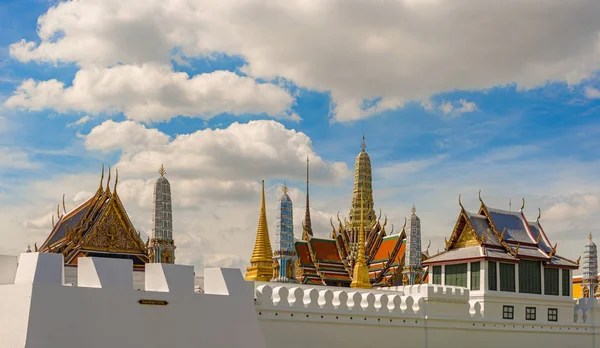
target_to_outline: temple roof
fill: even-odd
[[[104,257],[127,258],[133,259],[135,264],[143,264],[148,262],[147,249],[136,230],[132,224],[116,191],[118,179],[118,171],[112,192],[109,187],[110,179],[110,170],[105,190],[102,185],[104,174],[103,170],[100,186],[93,196],[68,213],[60,216],[48,237],[39,250],[43,252],[62,253],[67,264],[76,264],[78,257],[92,256],[101,253]]]
[[[541,261],[550,267],[568,268],[573,269],[578,268],[578,263],[556,255],[556,245],[552,247],[540,223],[541,212],[535,222],[528,222],[522,210],[516,211],[509,211],[486,206],[480,198],[481,204],[478,215],[465,210],[459,198],[459,204],[461,208],[455,227],[450,237],[446,242],[446,250],[427,259],[424,263],[428,265],[443,263],[458,262],[480,258],[488,260],[495,260],[509,262],[519,262],[524,259]]]

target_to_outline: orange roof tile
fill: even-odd
[[[334,240],[330,240],[313,238],[310,241],[312,248],[316,258],[319,262],[338,263],[342,263]]]
[[[392,253],[397,241],[399,237],[398,235],[394,235],[396,236],[384,238],[379,247],[375,255],[372,259],[372,263],[375,263],[387,260]]]

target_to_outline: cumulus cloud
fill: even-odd
[[[0,147],[0,164],[2,168],[7,168],[30,169],[36,168],[40,165],[31,160],[30,156],[28,153],[21,150],[9,147]]]
[[[592,87],[586,87],[584,91],[585,97],[589,99],[600,99],[600,90],[597,89]]]
[[[251,76],[269,80],[278,77],[284,77],[302,87],[331,93],[335,107],[333,115],[339,121],[361,118],[386,110],[399,107],[407,100],[424,100],[437,93],[450,90],[482,89],[516,82],[520,88],[529,88],[556,80],[576,84],[600,67],[600,3],[596,1],[573,2],[559,0],[517,1],[472,0],[412,1],[407,0],[385,1],[267,1],[241,0],[212,1],[172,0],[133,0],[124,2],[116,0],[83,0],[60,3],[38,19],[40,43],[24,41],[14,43],[10,48],[11,55],[21,61],[73,62],[83,67],[95,66],[134,65],[149,63],[168,64],[176,47],[176,57],[211,57],[215,54],[239,55],[248,63],[242,70]],[[365,108],[364,100],[378,100]]]
[[[466,113],[470,113],[479,110],[475,102],[470,102],[464,99],[460,99],[457,101],[443,101],[439,104],[429,100],[421,102],[421,107],[427,111],[432,112],[440,112],[446,116],[459,116]]]
[[[318,182],[333,182],[349,177],[349,171],[346,164],[342,162],[329,163],[318,156],[312,147],[311,140],[306,134],[285,128],[280,122],[266,120],[252,121],[246,124],[234,123],[224,129],[207,129],[188,134],[179,134],[171,142],[164,133],[130,121],[116,123],[109,120],[94,128],[86,138],[85,144],[90,149],[111,151],[121,149],[126,152],[117,165],[128,173],[154,173],[161,163],[180,176],[188,178],[214,178],[222,181],[243,179],[257,181],[263,178],[277,178],[300,179],[304,177],[307,155],[310,160],[312,179]],[[223,184],[226,189],[228,184]]]
[[[50,108],[60,112],[77,111],[95,114],[103,112],[122,112],[130,119],[147,122],[154,121],[164,121],[179,115],[208,118],[227,112],[235,115],[245,113],[264,113],[277,117],[299,118],[289,111],[293,98],[288,92],[274,85],[266,83],[258,83],[252,78],[240,76],[230,71],[218,71],[196,75],[190,78],[186,72],[173,72],[170,67],[154,64],[142,64],[140,65],[121,65],[109,68],[87,68],[78,71],[70,87],[65,87],[64,83],[57,80],[39,81],[29,79],[22,83],[11,97],[4,103],[9,107],[26,109],[35,111]]]
[[[145,238],[151,231],[153,190],[159,164],[163,161],[170,181],[174,208],[174,225],[178,262],[193,264],[197,266],[220,266],[243,267],[249,258],[256,231],[260,202],[260,179],[267,179],[266,193],[269,227],[272,240],[275,241],[277,201],[281,194],[281,181],[288,179],[290,195],[296,202],[294,224],[299,232],[303,215],[304,183],[306,157],[310,157],[313,182],[335,187],[335,183],[351,176],[345,163],[324,161],[312,148],[311,141],[305,134],[287,129],[277,121],[255,121],[245,124],[233,124],[225,129],[204,130],[170,139],[165,134],[130,121],[117,122],[106,121],[86,135],[85,144],[97,150],[113,151],[122,150],[121,160],[112,166],[111,190],[115,181],[115,166],[119,171],[118,192],[134,224]],[[0,240],[9,241],[5,245],[11,254],[25,250],[27,244],[41,243],[50,231],[52,217],[64,193],[68,211],[92,195],[100,181],[100,168],[89,168],[87,173],[60,175],[35,181],[22,188],[12,188],[9,196],[0,198],[13,202],[0,212],[0,217],[11,221],[0,232]],[[321,236],[327,235],[329,214],[313,208],[313,221]],[[23,197],[35,197],[34,201],[23,202]]]

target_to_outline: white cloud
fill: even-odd
[[[142,174],[154,173],[160,164],[186,178],[213,178],[223,181],[244,179],[256,182],[262,178],[277,178],[302,179],[305,173],[306,157],[310,158],[312,180],[323,182],[333,182],[349,177],[349,171],[346,164],[342,162],[329,163],[320,158],[313,149],[310,138],[304,133],[287,129],[279,122],[260,120],[244,124],[234,123],[224,129],[207,129],[188,134],[180,134],[169,142],[165,134],[130,121],[117,123],[112,121],[107,121],[93,129],[87,137],[86,146],[91,149],[112,151],[123,148],[126,152],[117,165],[125,172]]]
[[[466,100],[462,99],[459,100],[460,106],[460,107],[458,110],[462,113],[468,113],[477,110],[477,105],[473,102],[467,102]]]
[[[154,121],[164,121],[179,115],[208,118],[227,112],[232,114],[255,113],[266,113],[275,117],[289,117],[296,120],[298,115],[290,115],[289,111],[293,98],[288,92],[274,85],[266,83],[258,83],[252,78],[240,76],[228,71],[219,71],[196,75],[190,78],[185,72],[173,72],[170,67],[155,64],[121,65],[110,68],[87,68],[78,71],[71,87],[66,87],[61,81],[53,80],[37,82],[31,79],[24,81],[6,102],[6,107],[21,108],[35,111],[50,108],[60,112],[79,111],[95,114],[103,112],[122,112],[130,119],[147,122]]]
[[[31,160],[29,154],[21,150],[13,148],[7,147],[0,147],[0,166],[4,169],[9,168],[26,169],[30,169],[37,168],[38,164]]]
[[[330,91],[336,107],[333,115],[340,121],[360,118],[403,105],[405,100],[424,100],[437,93],[450,90],[483,89],[498,85],[517,83],[520,88],[529,88],[556,80],[576,84],[600,67],[600,22],[596,20],[600,12],[600,3],[592,1],[582,3],[562,0],[528,1],[462,0],[426,1],[309,1],[303,0],[281,1],[227,0],[221,1],[159,0],[83,0],[59,3],[39,19],[40,43],[21,41],[10,46],[12,56],[22,61],[74,62],[85,68],[92,66],[137,65],[146,63],[169,64],[174,47],[185,57],[211,57],[216,54],[240,55],[249,63],[243,70],[252,76],[267,79],[283,77],[309,89]],[[365,111],[361,101],[382,98],[380,102]]]
[[[287,179],[291,196],[295,201],[295,227],[299,230],[303,213],[305,162],[307,155],[311,160],[311,176],[315,182],[334,188],[336,183],[351,176],[345,163],[332,163],[324,161],[312,148],[311,141],[305,134],[284,128],[280,123],[273,121],[254,121],[247,124],[234,124],[224,129],[198,131],[169,140],[165,134],[130,121],[119,122],[107,121],[92,130],[86,140],[86,146],[93,145],[95,149],[117,150],[116,144],[120,143],[124,153],[112,170],[111,189],[115,181],[115,166],[119,171],[119,181],[117,189],[135,226],[145,235],[151,230],[152,195],[158,167],[164,160],[173,195],[175,235],[178,261],[203,266],[221,266],[242,267],[250,257],[255,236],[260,202],[260,179],[267,178],[267,183]],[[100,181],[100,168],[90,168],[91,173],[60,175],[36,181],[21,189],[12,188],[7,196],[0,196],[1,201],[12,202],[0,211],[0,218],[8,221],[0,232],[0,240],[6,241],[0,251],[14,253],[25,250],[27,244],[41,243],[50,231],[52,216],[65,193],[67,210],[72,209],[94,193]],[[279,183],[267,184],[268,221],[273,243],[275,239],[276,202],[281,194]],[[314,209],[314,222],[321,235],[329,233],[328,214]],[[112,137],[112,141],[102,141],[103,136]],[[144,144],[153,149],[143,149]]]
[[[93,150],[111,151],[118,150],[123,150],[128,152],[155,149],[167,145],[170,137],[154,128],[149,129],[142,125],[131,121],[126,121],[118,123],[111,120],[108,120],[96,127],[86,136],[85,141],[86,148]]]
[[[443,102],[440,107],[441,111],[445,114],[444,115],[450,114],[453,110],[454,109],[452,105],[452,103],[448,102]]]
[[[77,121],[70,123],[67,124],[67,127],[73,127],[77,126],[82,125],[88,122],[92,118],[88,115],[86,115],[77,120]]]
[[[600,99],[600,90],[597,89],[592,87],[586,87],[584,91],[585,97],[589,99]]]
[[[436,103],[430,100],[421,103],[421,105],[426,111],[433,112],[441,111],[443,115],[448,116],[459,116],[463,114],[473,112],[477,110],[477,106],[475,102],[470,102],[464,99],[460,99],[457,101],[443,101],[439,104]]]

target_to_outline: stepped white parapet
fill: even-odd
[[[64,284],[63,259],[61,254],[26,253],[21,255],[16,266],[17,258],[0,258],[0,325],[0,348],[43,348],[58,347],[65,348],[86,346],[91,348],[172,347],[265,347],[252,300],[253,293],[250,283],[245,283],[239,269],[205,269],[205,282],[229,290],[223,291],[210,286],[206,292],[199,294],[194,292],[194,267],[168,264],[146,264],[144,290],[134,290],[131,260],[95,258],[80,258],[78,268],[78,285],[74,286]]]

